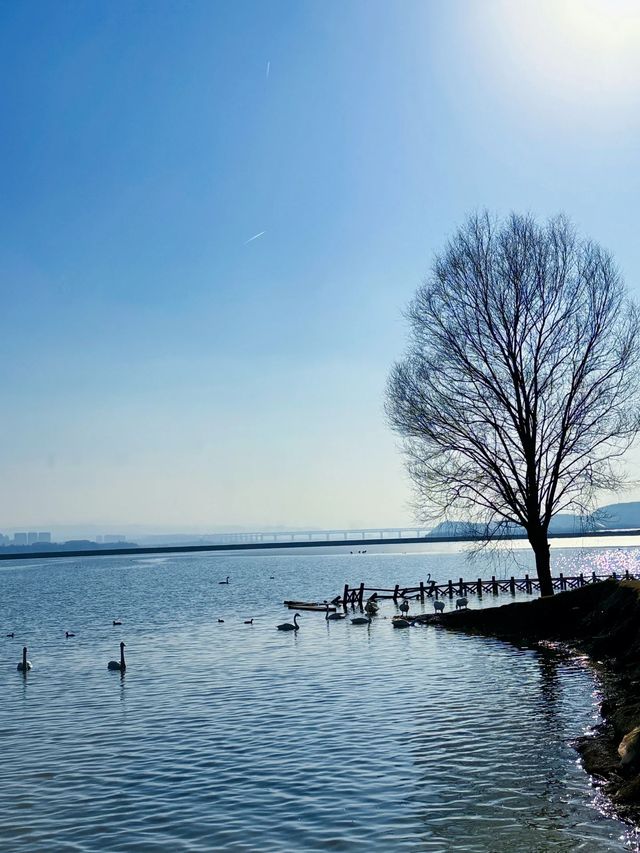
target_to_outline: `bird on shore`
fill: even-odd
[[[403,600],[399,606],[399,610],[404,613],[407,613],[409,610],[409,602],[405,600]]]
[[[295,631],[299,630],[298,619],[300,618],[298,613],[296,613],[293,618],[293,623],[283,623],[276,626],[277,630],[286,631]]]
[[[369,616],[377,615],[378,611],[378,605],[373,597],[366,602],[364,609]]]
[[[435,600],[433,603],[434,609],[436,612],[440,612],[444,611],[445,607],[445,603],[444,602],[439,600]]]
[[[356,617],[351,619],[351,623],[354,625],[368,625],[372,622],[370,617]]]
[[[402,617],[394,617],[392,621],[393,627],[398,629],[411,627],[412,622]]]
[[[17,671],[26,672],[32,669],[32,663],[27,658],[27,647],[23,647],[23,653],[22,660],[17,665]]]
[[[221,581],[218,582],[219,585],[228,585],[229,583],[230,578],[228,575],[225,580]]]
[[[75,637],[75,633],[67,631],[65,633],[65,637],[67,638],[71,638]]]
[[[112,626],[121,626],[122,624],[123,623],[119,620],[113,620],[112,624],[114,625]]]
[[[15,637],[15,633],[13,632],[9,633],[7,633],[6,636],[8,638],[13,638]]]
[[[468,605],[468,599],[465,597],[461,597],[456,600],[456,609],[467,609]]]
[[[254,621],[252,617],[251,619],[247,620],[244,621],[244,624],[247,625],[252,625]]]
[[[123,673],[126,669],[125,655],[124,653],[125,643],[120,641],[120,661],[112,660],[108,661],[108,670],[122,671]]]

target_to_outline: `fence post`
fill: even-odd
[[[420,599],[421,603],[424,603],[425,595],[424,585],[423,581],[420,581]]]
[[[631,579],[630,578],[629,570],[627,568],[625,571],[625,579],[627,580]]]
[[[585,581],[583,573],[580,573],[579,578],[579,583],[580,587],[583,587],[585,585]]]
[[[464,581],[462,577],[460,577],[459,580],[459,586],[458,584],[459,591],[458,593],[460,597],[464,596]]]
[[[515,579],[512,575],[509,583],[510,587],[510,591],[511,595],[515,595],[516,591],[515,583]]]
[[[342,601],[344,610],[346,611],[347,609],[347,604],[349,591],[349,587],[348,584],[345,584],[343,594],[343,599]]]
[[[499,591],[497,582],[495,576],[492,576],[492,591],[494,595],[498,595]]]
[[[561,571],[559,574],[560,590],[563,591],[566,589],[566,584],[563,573]]]
[[[451,579],[448,582],[448,593],[450,598],[453,598],[453,583]]]
[[[399,584],[396,584],[395,587],[393,595],[393,599],[396,604],[397,602],[397,601],[399,590]]]
[[[358,602],[361,607],[363,603],[364,589],[364,586],[365,588],[364,582],[361,582],[358,594]]]
[[[525,589],[527,594],[531,594],[532,592],[532,588],[530,579],[528,574],[525,574]]]
[[[595,571],[593,571],[592,574],[592,582],[595,583],[596,583],[598,579]]]
[[[476,585],[477,596],[480,598],[482,597],[482,579],[478,578]]]

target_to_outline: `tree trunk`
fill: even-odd
[[[554,594],[550,566],[550,551],[549,544],[546,532],[541,532],[537,534],[528,536],[530,543],[535,555],[537,573],[540,584],[540,592],[541,596],[550,596]]]

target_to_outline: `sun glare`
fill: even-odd
[[[481,25],[475,36],[482,34],[485,50],[491,50],[492,64],[500,67],[504,82],[512,89],[522,85],[555,102],[605,103],[614,108],[637,99],[640,92],[640,3],[635,0],[539,0],[514,3],[508,0],[483,5]]]

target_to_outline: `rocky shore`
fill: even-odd
[[[424,621],[435,622],[449,629],[501,637],[512,642],[542,645],[548,641],[559,642],[587,654],[597,668],[602,682],[605,697],[601,707],[603,722],[593,734],[575,742],[586,769],[600,784],[620,815],[637,823],[640,819],[640,582],[610,580],[546,598],[481,610],[461,610],[437,616],[423,617]]]

